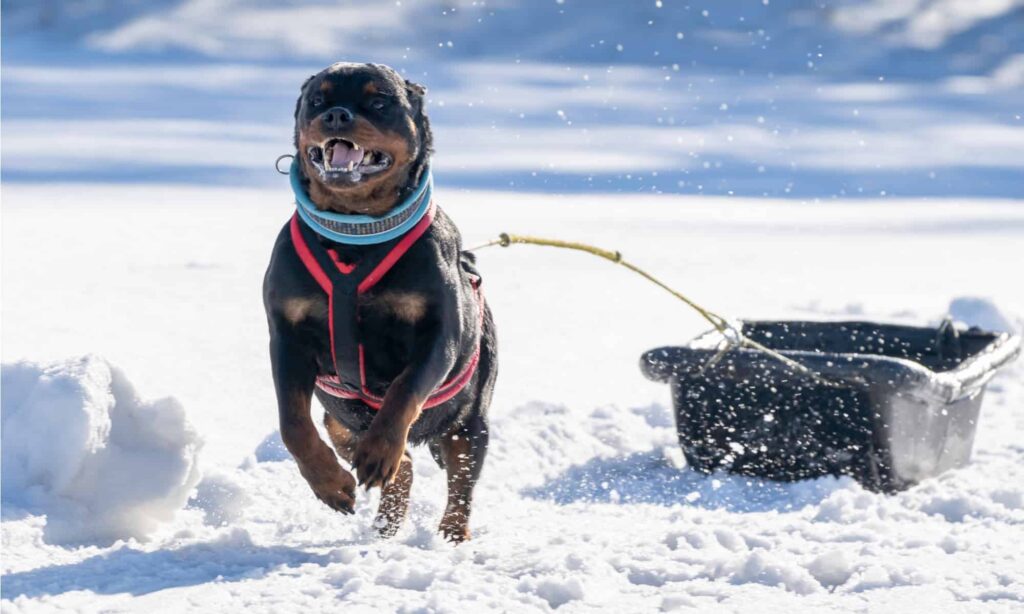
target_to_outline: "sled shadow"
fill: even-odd
[[[326,566],[330,561],[328,555],[310,553],[297,548],[281,546],[256,546],[248,540],[233,536],[222,540],[186,546],[178,549],[147,552],[126,547],[70,564],[49,566],[23,572],[5,574],[1,578],[4,599],[13,599],[19,596],[34,598],[46,595],[53,596],[76,590],[85,590],[100,594],[126,593],[136,596],[171,588],[198,585],[214,581],[225,582],[262,577],[279,567],[294,567],[310,563]]]
[[[659,451],[652,451],[612,458],[595,458],[582,465],[574,466],[540,486],[523,489],[520,494],[536,499],[548,500],[561,505],[577,503],[650,504],[669,507],[677,505],[735,512],[794,511],[820,502],[833,492],[848,488],[855,483],[849,478],[821,478],[790,483],[781,483],[755,478],[718,473],[708,475],[686,468],[680,469],[671,465]]]

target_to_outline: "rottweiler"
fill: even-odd
[[[462,251],[460,234],[451,219],[430,199],[432,133],[425,107],[426,89],[380,64],[337,63],[306,79],[296,104],[292,180],[299,207],[276,240],[263,284],[263,299],[269,325],[271,364],[278,405],[281,437],[316,497],[332,509],[351,515],[358,485],[383,489],[375,524],[381,536],[394,536],[406,516],[413,473],[408,444],[425,444],[447,475],[447,503],[438,531],[455,543],[470,538],[469,519],[473,490],[481,472],[489,438],[487,414],[497,373],[497,346],[493,317],[480,292],[480,278],[471,254]],[[325,409],[324,423],[337,457],[321,438],[310,414],[314,393]],[[368,233],[370,240],[349,241],[345,229]],[[356,477],[339,464],[338,455],[353,467]]]

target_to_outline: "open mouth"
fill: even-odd
[[[307,150],[309,160],[317,168],[323,180],[345,179],[353,183],[383,171],[391,166],[392,158],[386,152],[365,149],[357,143],[345,139],[331,138],[319,145],[310,145]]]

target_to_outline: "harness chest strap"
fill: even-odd
[[[367,248],[365,257],[355,264],[341,263],[335,252],[322,246],[313,231],[296,213],[290,221],[290,235],[297,254],[305,267],[328,296],[328,312],[332,357],[337,375],[319,375],[316,384],[322,391],[340,398],[360,400],[376,410],[382,406],[383,398],[369,390],[367,385],[365,351],[358,339],[358,296],[368,291],[379,282],[431,225],[436,209],[432,201],[426,212],[416,225],[395,242],[388,250]],[[471,379],[479,361],[479,343],[462,371],[440,385],[425,402],[424,408],[434,407],[448,401],[460,392]],[[474,284],[478,299],[479,317],[478,326],[482,326],[483,300],[478,287]]]

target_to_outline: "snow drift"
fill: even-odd
[[[2,366],[2,496],[5,516],[18,509],[48,517],[44,537],[50,543],[106,542],[122,538],[143,538],[182,507],[199,478],[197,457],[202,441],[187,420],[182,405],[172,397],[144,403],[124,374],[101,358],[88,356],[49,364],[19,362]]]
[[[950,304],[948,310],[949,317],[968,326],[975,326],[987,331],[1017,333],[1024,329],[1022,322],[1004,311],[991,299],[982,297],[962,296],[953,299]]]

